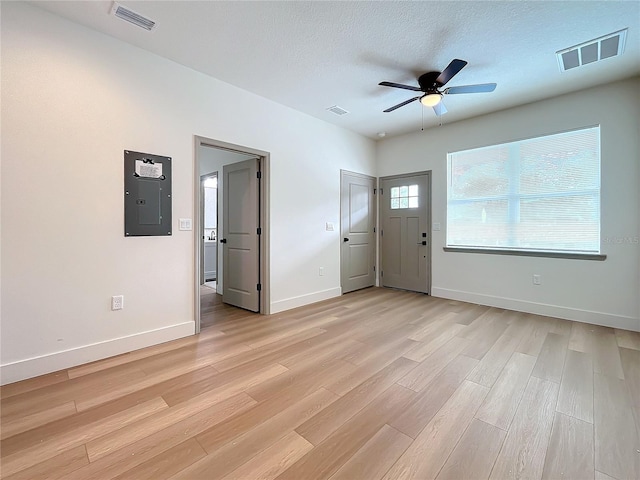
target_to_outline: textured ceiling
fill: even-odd
[[[388,114],[382,110],[414,96],[414,92],[378,86],[379,81],[415,84],[417,76],[427,71],[442,70],[455,57],[470,62],[447,86],[494,82],[499,85],[493,93],[447,96],[444,101],[449,112],[441,118],[443,124],[640,74],[640,1],[426,1],[406,2],[384,1],[337,2],[322,1],[280,2],[135,1],[124,0],[120,3],[156,21],[158,27],[150,33],[110,15],[112,1],[36,1],[35,5],[269,99],[372,138],[379,132],[395,135],[420,130],[423,119],[425,128],[439,124],[433,110],[416,102]],[[629,27],[625,54],[560,74],[555,51]],[[351,113],[339,117],[325,109],[336,104]]]

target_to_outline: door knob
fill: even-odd
[[[345,237],[343,238],[343,242],[348,242],[349,240],[349,238]]]
[[[224,238],[220,240],[220,243],[226,244],[227,243],[227,239],[224,239]]]

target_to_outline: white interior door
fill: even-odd
[[[259,159],[253,159],[223,166],[223,215],[224,237],[219,241],[223,252],[224,265],[223,272],[223,302],[255,312],[260,310],[260,262],[259,253],[260,247],[259,186]]]
[[[342,294],[375,285],[375,249],[376,245],[375,230],[376,215],[375,210],[375,178],[344,171],[341,171],[341,280]]]
[[[430,271],[430,249],[429,204],[430,198],[428,174],[421,174],[382,179],[380,200],[381,222],[381,282],[382,286],[402,289],[425,293],[429,293]]]

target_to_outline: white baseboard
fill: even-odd
[[[299,307],[325,300],[340,296],[342,292],[340,287],[337,287],[312,293],[277,301],[271,303],[271,308],[270,313],[273,314]]]
[[[582,322],[592,324],[640,332],[640,319],[636,318],[600,312],[570,308],[515,299],[500,297],[441,288],[432,287],[432,296],[506,309]]]
[[[173,340],[195,334],[195,323],[191,321],[141,333],[62,351],[5,364],[0,366],[0,384],[3,385],[91,362]]]

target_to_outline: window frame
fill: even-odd
[[[446,173],[447,177],[445,211],[445,245],[442,249],[446,252],[473,253],[518,256],[543,257],[602,261],[606,259],[606,255],[602,253],[602,184],[601,179],[598,191],[599,211],[599,239],[598,252],[586,251],[557,250],[531,249],[515,247],[463,246],[449,245],[449,208],[451,201],[450,197],[451,179],[451,163],[453,154],[482,149],[509,145],[536,139],[597,128],[598,137],[599,173],[601,178],[602,167],[601,146],[601,126],[598,124],[578,127],[573,129],[543,134],[535,136],[470,148],[447,153]],[[529,194],[512,191],[511,178],[509,192],[499,195],[479,196],[475,199],[458,200],[458,202],[466,202],[482,200],[507,200],[508,205],[516,198],[518,203],[522,200],[575,196],[580,193],[589,194],[594,189],[584,189],[567,192],[539,193],[533,193]]]

